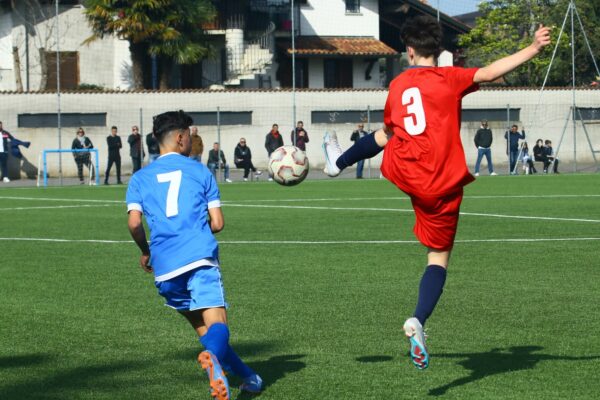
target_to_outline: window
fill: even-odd
[[[324,59],[324,88],[353,88],[353,80],[352,59]]]
[[[60,84],[61,90],[77,89],[79,85],[79,63],[78,52],[60,52]],[[46,60],[48,68],[47,89],[53,90],[57,88],[56,69],[56,64],[57,60],[56,56],[56,52],[46,52]]]
[[[360,13],[360,0],[345,0],[346,6],[346,13]]]

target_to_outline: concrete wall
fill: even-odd
[[[258,167],[265,168],[268,157],[264,148],[264,138],[273,123],[278,123],[286,144],[290,144],[290,132],[293,126],[292,95],[290,91],[271,90],[270,91],[134,93],[130,92],[86,94],[62,93],[61,98],[62,112],[107,112],[107,127],[85,127],[87,134],[100,151],[101,170],[104,169],[107,156],[105,139],[111,125],[117,125],[125,144],[122,153],[124,173],[130,173],[131,167],[126,139],[132,124],[142,125],[143,133],[150,132],[153,115],[169,110],[182,109],[188,111],[216,111],[217,106],[223,111],[253,111],[252,126],[222,126],[220,130],[222,147],[228,160],[232,159],[234,149],[240,137],[245,136],[253,153],[253,160]],[[530,144],[538,138],[551,139],[558,147],[569,110],[571,98],[571,91],[546,90],[538,107],[539,90],[482,90],[464,98],[463,109],[505,108],[509,103],[511,108],[520,108],[521,121],[510,121],[525,127]],[[296,119],[303,120],[310,138],[306,151],[313,167],[320,168],[324,161],[320,146],[323,134],[328,130],[336,130],[344,149],[351,144],[349,137],[356,124],[329,124],[311,123],[311,111],[367,110],[382,110],[388,93],[384,90],[354,90],[350,91],[300,91],[296,93]],[[17,127],[18,115],[24,113],[56,113],[57,98],[55,94],[12,94],[0,93],[0,117],[5,129],[21,140],[31,141],[33,146],[22,151],[34,165],[41,150],[58,147],[57,128],[34,129]],[[492,149],[494,161],[500,173],[506,162],[504,132],[507,121],[489,121],[494,134]],[[480,122],[463,122],[461,133],[469,165],[473,165],[476,158],[476,150],[473,144],[473,138]],[[576,137],[577,162],[582,166],[591,164],[592,158],[583,130],[578,125]],[[574,153],[573,129],[569,126],[562,140],[559,156],[564,163],[570,163]],[[600,90],[578,90],[577,102],[580,107],[597,107],[600,103]],[[208,149],[218,137],[218,128],[214,126],[200,126],[200,132]],[[589,124],[588,129],[594,147],[600,151],[600,125]],[[69,148],[75,135],[76,128],[62,128],[62,147]],[[75,174],[75,166],[69,158],[65,165],[65,172]],[[380,161],[380,156],[371,162],[376,167]],[[372,124],[374,130],[380,124]],[[140,108],[143,116],[140,120]]]
[[[379,38],[379,12],[377,0],[361,0],[361,13],[346,13],[345,4],[345,0],[311,0],[307,6],[301,6],[301,12],[300,31],[301,35],[334,36],[362,36]]]

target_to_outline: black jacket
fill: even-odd
[[[487,128],[481,128],[479,129],[478,129],[474,138],[474,142],[476,147],[480,147],[487,148],[491,147],[492,142],[493,140],[492,133],[491,129]]]
[[[143,158],[145,155],[142,144],[142,136],[139,134],[130,134],[128,138],[128,142],[130,146],[130,156],[136,158]]]
[[[209,164],[211,163],[217,165],[219,164],[219,155],[223,164],[226,164],[226,160],[224,156],[223,150],[219,150],[219,154],[213,149],[211,149],[208,153],[208,159],[207,163]]]
[[[281,134],[274,136],[271,131],[266,135],[265,143],[265,147],[267,151],[269,156],[270,156],[273,151],[282,146],[283,146],[283,139]]]
[[[239,144],[235,147],[234,154],[234,162],[237,164],[242,162],[246,162],[251,160],[251,156],[252,157],[250,148],[247,146],[242,146]]]
[[[108,151],[109,157],[113,157],[120,158],[120,149],[122,148],[122,144],[120,136],[116,135],[116,136],[109,135],[107,138]]]
[[[1,152],[8,153],[10,148],[9,145],[8,141],[11,140],[13,140],[13,136],[7,131],[5,130],[0,130],[0,134],[2,137],[3,145],[3,149],[5,149]]]
[[[160,150],[158,142],[154,136],[153,133],[148,133],[146,136],[146,142],[148,149],[149,154],[160,154]]]

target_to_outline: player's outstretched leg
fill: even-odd
[[[211,389],[211,396],[218,400],[229,400],[230,398],[229,384],[224,372],[216,356],[211,351],[207,350],[199,354],[198,360],[202,368],[207,371]]]
[[[403,328],[407,337],[408,337],[410,344],[410,354],[413,364],[419,369],[427,369],[429,362],[429,355],[425,343],[425,337],[422,325],[417,318],[413,317],[405,321]]]
[[[360,139],[351,147],[346,152],[342,152],[336,133],[328,133],[324,136],[323,149],[325,154],[326,164],[324,172],[331,177],[338,176],[341,171],[361,160],[372,158],[381,152],[387,142],[386,133],[382,130],[365,136]],[[376,136],[379,132],[380,143]]]
[[[324,173],[331,177],[335,177],[339,175],[341,171],[337,166],[336,162],[342,154],[342,152],[337,136],[336,132],[329,133],[327,131],[324,137],[322,146],[325,156],[325,166]]]

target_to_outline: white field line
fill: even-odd
[[[272,241],[260,240],[256,241],[236,240],[226,240],[218,242],[223,245],[234,244],[248,244],[252,245],[261,244],[282,244],[297,245],[301,244],[310,245],[318,245],[371,244],[418,244],[419,242],[415,240],[366,240],[362,241],[358,240],[322,241]],[[599,241],[600,237],[583,237],[579,238],[513,238],[491,239],[472,239],[455,240],[455,243],[479,243],[483,242],[490,243],[535,242],[550,242],[573,241]],[[0,237],[0,241],[20,241],[43,242],[66,243],[93,243],[116,244],[134,244],[133,240],[110,240],[88,239],[72,239],[50,238],[18,238]]]
[[[61,205],[51,206],[40,206],[24,207],[4,208],[0,208],[0,212],[5,211],[31,210],[42,209],[58,209],[77,208],[81,208],[104,207],[113,207],[117,205],[111,204],[95,204],[87,205],[65,205],[59,206]]]
[[[278,202],[303,202],[326,201],[365,201],[388,200],[410,200],[410,198],[405,196],[390,196],[388,197],[363,197],[341,198],[316,198],[294,199],[269,199],[237,200],[231,202],[233,203],[258,202],[280,203]],[[550,198],[554,199],[559,198],[599,198],[600,194],[577,195],[559,194],[552,195],[547,194],[542,196],[536,195],[486,195],[464,196],[463,199],[496,199],[519,198],[533,198],[542,200]],[[0,196],[0,199],[9,200],[51,201],[64,202],[81,202],[104,203],[124,203],[124,200],[111,200],[89,199],[57,198],[28,197],[14,196]],[[222,204],[228,204],[229,200],[222,200]]]
[[[304,209],[348,211],[374,211],[397,212],[401,212],[414,213],[412,209],[377,208],[357,207],[332,207],[310,206],[293,206],[271,205],[236,204],[230,203],[223,206],[237,207],[260,208],[265,208]],[[497,214],[477,213],[461,212],[460,215],[471,216],[478,216],[496,218],[521,219],[556,221],[585,222],[600,223],[600,220],[592,219],[567,218],[557,217],[547,217],[529,216],[509,215]]]
[[[396,212],[404,212],[413,213],[412,209],[379,208],[365,207],[336,207],[314,206],[298,206],[250,204],[240,204],[223,202],[223,205],[233,207],[262,208],[306,209],[323,210],[350,211],[373,211]],[[492,218],[522,219],[552,221],[575,222],[583,222],[600,223],[600,220],[594,219],[572,218],[555,217],[533,216],[511,215],[500,214],[480,213],[461,212],[460,215],[469,216],[476,216]],[[6,197],[0,196],[0,199],[37,200],[60,201],[67,201],[108,203],[115,204],[124,202],[117,200],[72,199],[35,198],[19,197]],[[345,199],[322,199],[317,200],[313,199],[312,201],[320,201],[327,200],[336,201]],[[13,210],[25,210],[29,208],[13,208]],[[585,197],[585,195],[572,197]],[[308,198],[302,201],[310,201]],[[389,198],[392,199],[402,199],[400,198]],[[49,208],[59,208],[57,207],[46,207]],[[596,195],[586,195],[590,197]],[[381,200],[387,198],[377,198]],[[568,195],[559,195],[562,196],[570,196]],[[77,206],[82,208],[82,205]]]

